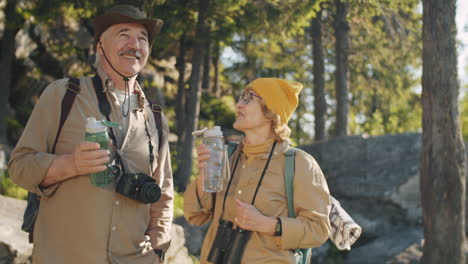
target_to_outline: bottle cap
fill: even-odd
[[[204,133],[207,129],[207,127],[206,127],[201,130],[193,131],[192,134],[194,136],[200,136],[204,134]]]
[[[96,120],[95,117],[88,117],[87,119],[86,128],[86,132],[89,133],[96,133],[105,132],[106,130],[106,126],[103,125],[101,121]]]
[[[221,130],[220,126],[214,126],[213,129],[209,129],[204,132],[204,137],[223,137],[223,134]]]

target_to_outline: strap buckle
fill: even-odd
[[[158,113],[162,112],[162,107],[160,105],[156,104],[151,104],[151,110],[154,112]]]
[[[79,79],[74,78],[70,78],[67,85],[67,89],[77,94],[80,92],[80,88]]]

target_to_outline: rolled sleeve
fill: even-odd
[[[15,183],[28,191],[33,192],[41,196],[48,196],[52,194],[58,185],[53,185],[46,188],[40,188],[39,185],[45,177],[56,155],[50,153],[50,147],[53,143],[54,137],[58,127],[58,120],[61,109],[57,109],[64,92],[57,88],[66,84],[66,78],[52,83],[46,88],[35,106],[24,130],[15,148],[12,152],[8,167],[10,176]]]
[[[188,187],[184,194],[184,215],[188,222],[192,224],[198,225],[202,225],[206,223],[212,219],[213,213],[213,202],[214,198],[213,194],[204,192],[200,195],[197,190],[196,181],[193,181]]]
[[[328,239],[331,228],[328,216],[331,208],[330,196],[328,186],[321,170],[319,166],[311,156],[304,153],[296,153],[296,169],[294,181],[294,205],[296,218],[281,218],[282,224],[282,235],[280,241],[280,246],[282,249],[313,248],[321,245]]]

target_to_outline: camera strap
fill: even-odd
[[[266,163],[263,170],[258,183],[251,202],[251,205],[253,205],[255,201],[257,194],[262,182],[272,157],[277,142],[275,141],[273,144]],[[223,218],[225,206],[226,199],[236,170],[240,157],[240,152],[238,156],[237,156],[235,164],[233,169],[231,173],[231,177],[230,177],[226,191],[224,195],[222,209],[221,218]]]
[[[111,106],[103,91],[102,80],[97,73],[92,79],[95,90],[98,100],[100,112],[106,117],[107,121],[111,122],[110,121]],[[112,127],[109,127],[109,134],[112,141],[117,150],[115,155],[117,163],[121,166],[123,173],[127,173],[125,167],[119,152],[120,149],[118,147],[116,138],[114,133]],[[146,133],[148,137],[148,144],[150,159],[150,167],[151,173],[153,172],[152,163],[153,165],[154,157],[153,150],[153,146],[151,142],[151,137],[149,133],[148,128],[146,117],[145,118],[145,127]],[[163,142],[159,142],[160,146]]]

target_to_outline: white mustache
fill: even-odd
[[[120,56],[127,55],[134,56],[138,58],[136,59],[140,59],[142,55],[140,51],[136,50],[122,50],[124,51],[120,51],[119,54]]]

